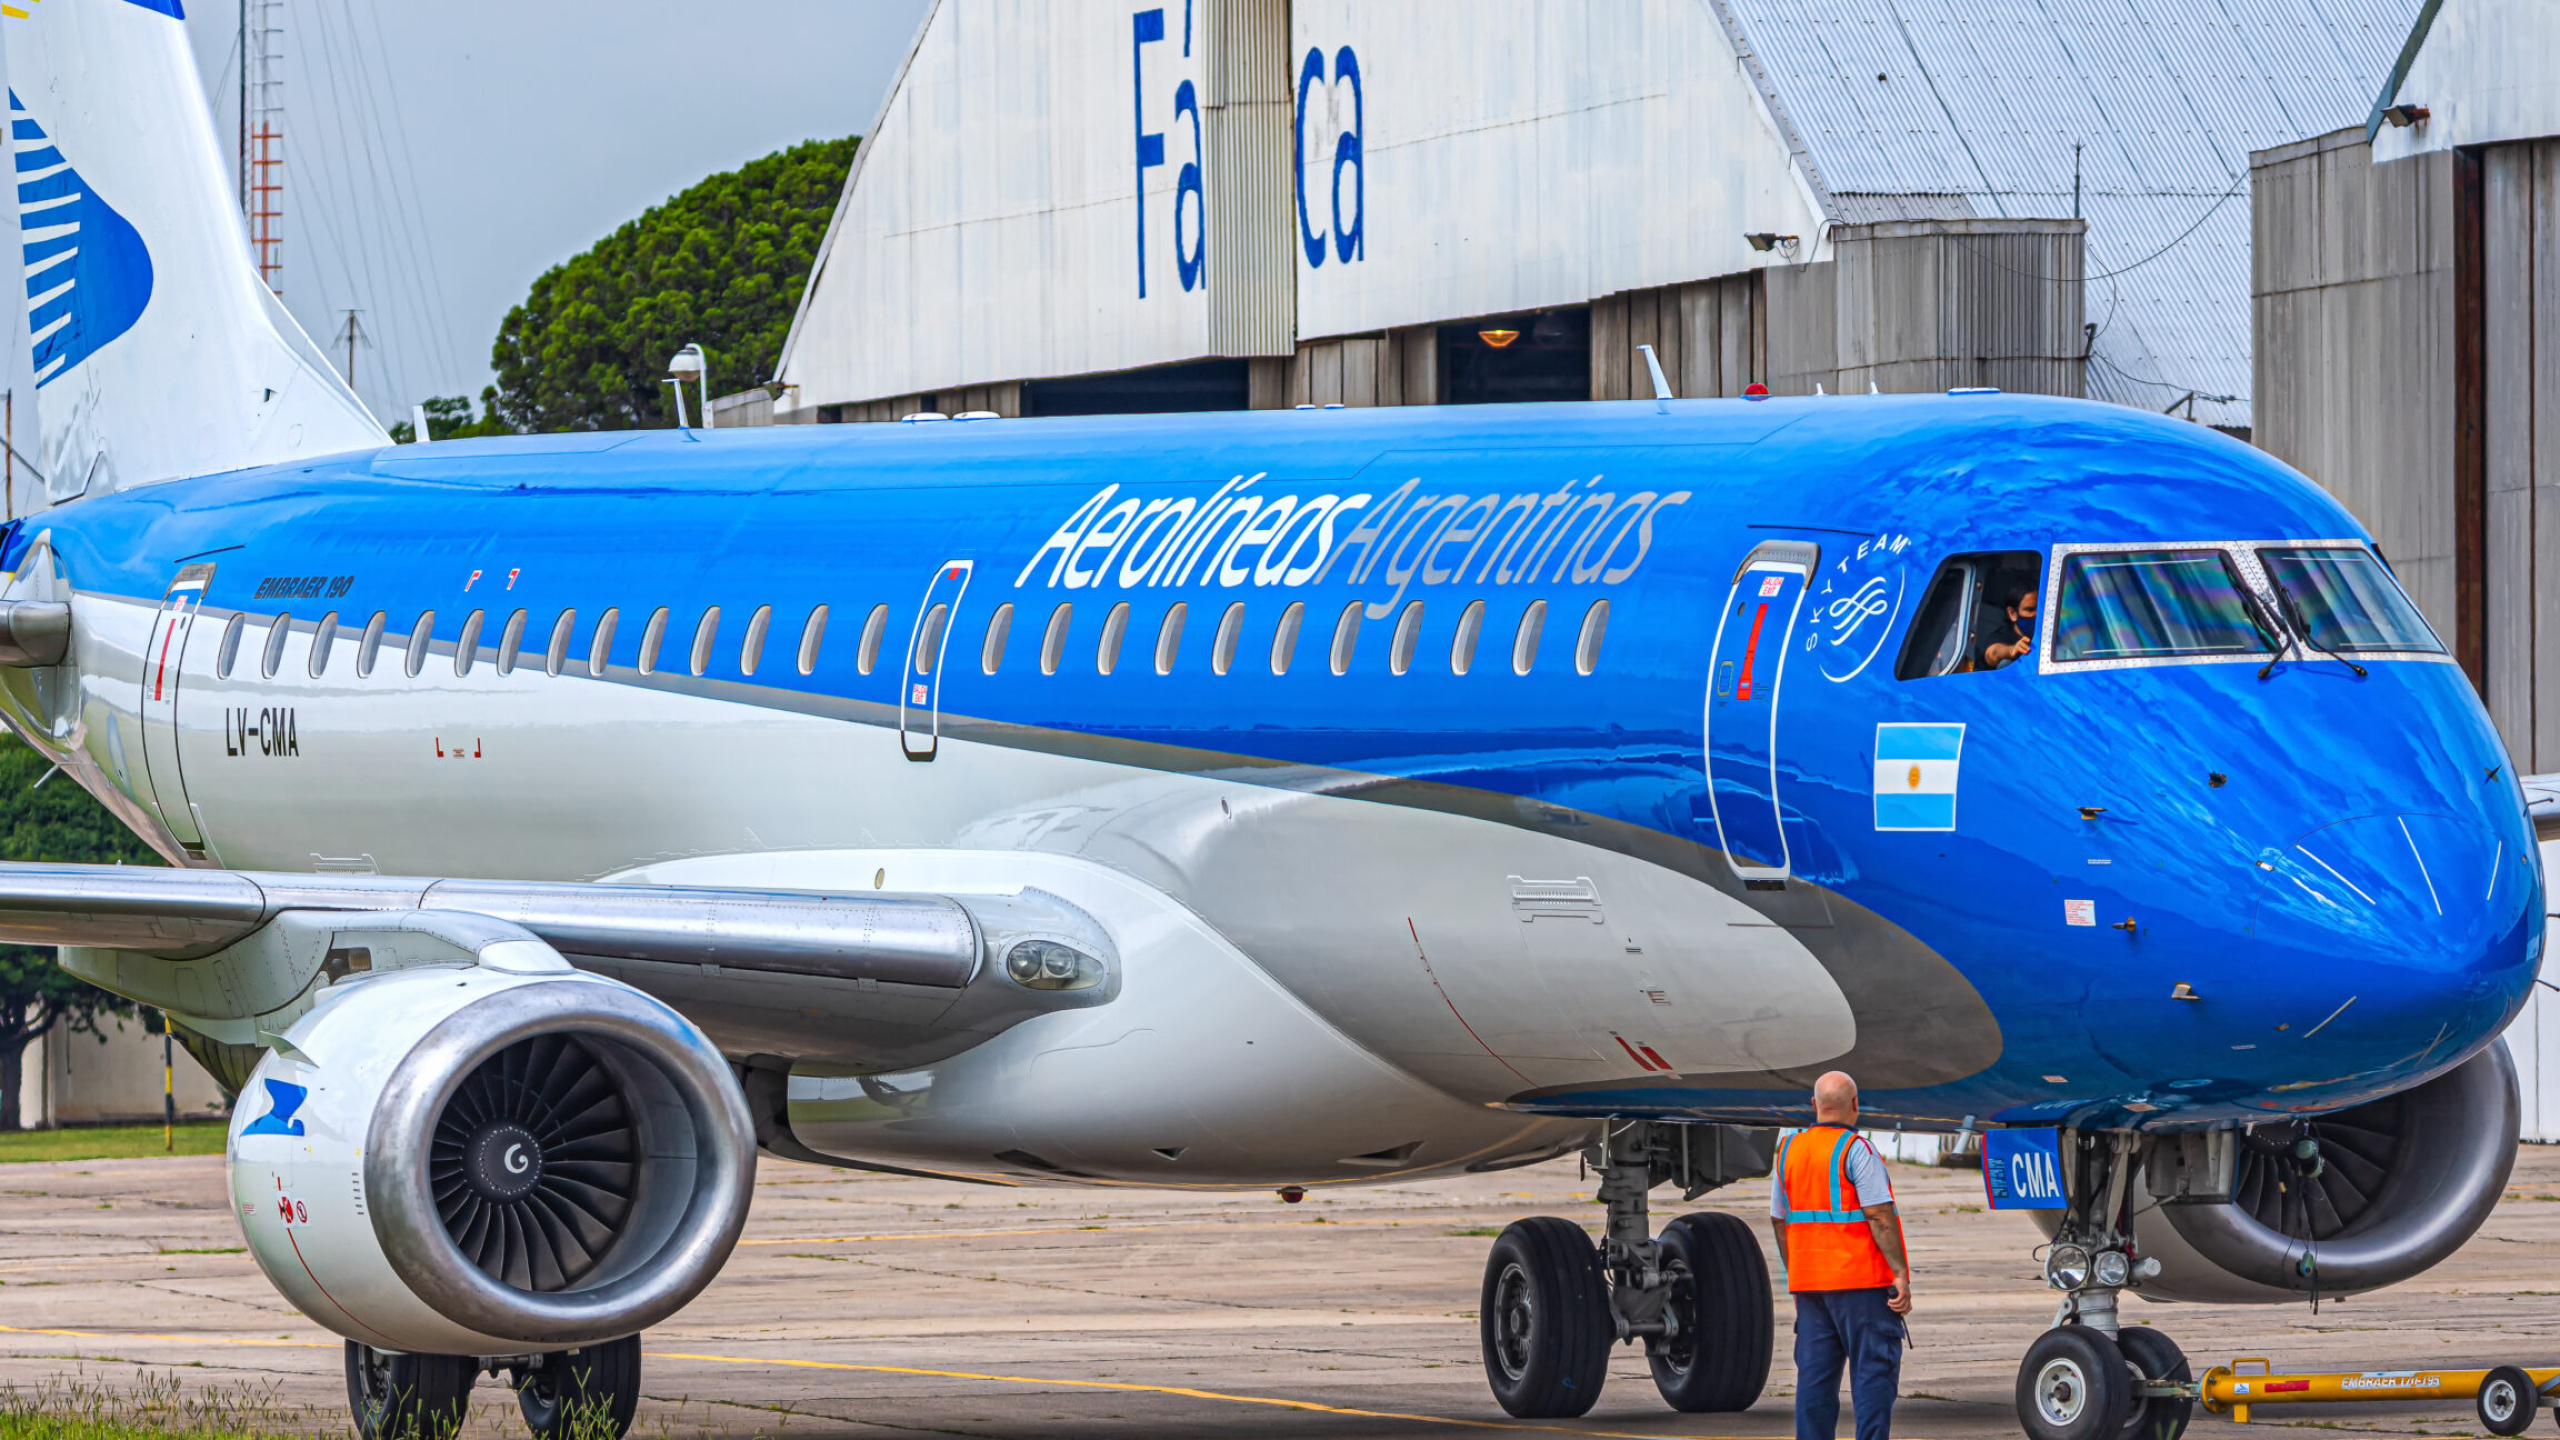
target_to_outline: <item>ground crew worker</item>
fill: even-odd
[[[1819,1077],[1813,1092],[1815,1124],[1782,1140],[1773,1174],[1771,1224],[1795,1304],[1796,1440],[1835,1440],[1843,1364],[1849,1369],[1857,1440],[1888,1440],[1911,1295],[1910,1271],[1889,1180],[1874,1147],[1857,1133],[1858,1093],[1853,1078],[1836,1070]]]

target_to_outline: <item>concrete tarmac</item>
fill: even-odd
[[[681,1316],[649,1334],[640,1436],[1298,1437],[1316,1440],[1485,1433],[1777,1437],[1793,1433],[1786,1325],[1768,1394],[1746,1414],[1680,1417],[1659,1404],[1638,1348],[1616,1351],[1606,1392],[1589,1418],[1542,1425],[1508,1420],[1489,1397],[1478,1359],[1476,1305],[1488,1239],[1514,1217],[1551,1212],[1598,1224],[1592,1184],[1571,1161],[1501,1174],[1318,1193],[1291,1207],[1268,1193],[993,1189],[764,1161],[748,1237],[719,1280]],[[218,1158],[0,1166],[0,1385],[31,1392],[143,1395],[153,1383],[253,1407],[263,1428],[346,1433],[340,1342],[290,1310],[238,1249]],[[2253,1309],[2130,1304],[2128,1316],[2177,1338],[2198,1368],[2242,1355],[2272,1356],[2279,1368],[2348,1370],[2560,1361],[2560,1149],[2526,1146],[2503,1204],[2461,1254],[2413,1283],[2350,1301]],[[1892,1167],[1919,1273],[1896,1429],[1905,1438],[2012,1436],[2016,1361],[2054,1311],[2029,1254],[2037,1235],[2023,1216],[1983,1213],[1979,1172]],[[2255,1427],[2441,1436],[2477,1430],[2468,1402],[2263,1410]],[[521,1436],[508,1393],[484,1383],[469,1433]],[[1743,1183],[1700,1202],[1746,1215],[1765,1236],[1766,1181]],[[2200,1414],[2191,1435],[2225,1437],[2240,1428]],[[1655,1192],[1657,1224],[1681,1209],[1668,1190]]]

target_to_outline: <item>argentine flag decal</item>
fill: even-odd
[[[9,94],[12,144],[24,254],[28,316],[36,384],[41,388],[131,328],[140,317],[152,293],[153,267],[136,227],[96,196],[12,90]]]
[[[1965,726],[1961,723],[1881,723],[1877,726],[1874,768],[1874,827],[1880,831],[1953,831],[1956,827],[1956,805],[1961,751]]]

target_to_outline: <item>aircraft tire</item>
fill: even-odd
[[[2115,1340],[2128,1366],[2144,1380],[2186,1382],[2193,1378],[2186,1357],[2174,1341],[2154,1329],[2127,1327],[2120,1330]],[[2119,1440],[2179,1440],[2192,1417],[2193,1401],[2182,1397],[2147,1397],[2129,1394],[2124,1424],[2119,1432]]]
[[[2522,1434],[2530,1427],[2540,1408],[2538,1388],[2530,1373],[2517,1366],[2503,1365],[2491,1369],[2483,1379],[2475,1401],[2476,1414],[2483,1428],[2493,1435],[2510,1436]]]
[[[468,1397],[479,1370],[473,1357],[385,1352],[350,1340],[345,1343],[345,1370],[355,1427],[362,1440],[408,1440],[412,1437],[458,1434],[466,1415]]]
[[[1589,1412],[1601,1393],[1615,1326],[1598,1247],[1580,1227],[1559,1217],[1535,1217],[1514,1222],[1497,1238],[1488,1259],[1480,1306],[1480,1339],[1488,1381],[1500,1405],[1514,1417],[1534,1419],[1573,1418]]]
[[[2123,1353],[2114,1340],[2090,1327],[2070,1323],[2044,1332],[2030,1347],[2019,1368],[2015,1396],[2018,1418],[2027,1440],[2115,1440],[2124,1425],[2130,1389],[2130,1373]]]
[[[512,1373],[522,1415],[531,1434],[540,1440],[620,1440],[632,1424],[641,1387],[641,1338],[635,1335],[578,1350],[546,1353],[542,1366]]]
[[[1650,1348],[1648,1359],[1656,1386],[1667,1405],[1684,1413],[1734,1412],[1748,1409],[1763,1394],[1771,1362],[1774,1316],[1769,1272],[1757,1237],[1738,1215],[1701,1211],[1676,1220],[1664,1228],[1659,1239],[1674,1274],[1669,1307],[1679,1322],[1679,1336]]]

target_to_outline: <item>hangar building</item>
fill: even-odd
[[[808,422],[893,419],[918,411],[1012,414],[1614,397],[1648,392],[1638,345],[1653,344],[1681,395],[1731,395],[1755,379],[1782,393],[1934,390],[1969,384],[2117,399],[2245,432],[2251,421],[2248,153],[2359,122],[2403,43],[2420,0],[1555,0],[937,0],[855,162],[769,393],[731,397],[724,419]]]

